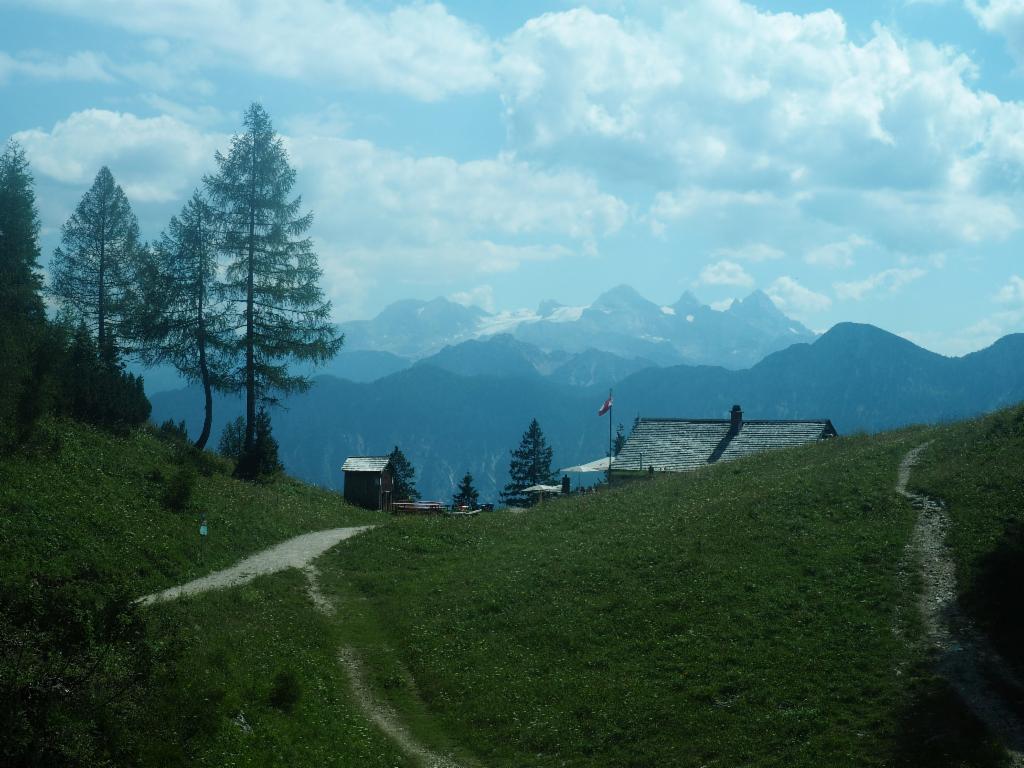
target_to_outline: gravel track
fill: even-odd
[[[1024,690],[1006,663],[957,606],[955,562],[945,540],[950,523],[945,505],[941,500],[907,490],[911,469],[930,443],[924,443],[908,452],[900,463],[896,491],[921,511],[912,535],[911,546],[919,561],[923,584],[919,606],[928,642],[937,654],[937,670],[958,694],[972,712],[1001,740],[1009,753],[1011,766],[1024,768],[1024,723],[1018,709],[1004,693],[1008,691],[1019,701]],[[992,682],[999,681],[998,689]]]
[[[300,535],[251,556],[226,569],[208,575],[181,585],[176,586],[136,599],[137,604],[148,605],[217,589],[223,589],[247,583],[260,576],[274,573],[291,568],[305,569],[317,557],[341,541],[368,530],[375,526],[359,526],[332,529]]]

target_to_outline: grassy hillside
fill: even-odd
[[[240,557],[304,531],[381,521],[381,516],[347,506],[339,496],[286,478],[264,487],[230,479],[230,466],[208,453],[196,465],[181,448],[141,430],[121,438],[74,422],[55,422],[48,428],[52,439],[44,447],[0,460],[0,557],[6,575],[42,570],[54,577],[74,574],[83,569],[119,582],[138,596],[232,563]],[[185,510],[173,511],[162,501],[176,474],[194,472],[196,488]],[[211,531],[201,552],[197,518],[204,512]]]
[[[345,552],[324,557],[325,583],[352,601],[368,600],[376,617],[378,642],[393,649],[390,664],[410,670],[420,695],[448,735],[491,766],[912,765],[993,765],[1002,759],[945,687],[925,671],[914,604],[915,568],[904,552],[916,514],[893,493],[899,459],[923,434],[913,430],[867,438],[844,439],[633,485],[609,494],[556,502],[519,516],[492,515],[464,521],[404,520],[360,538]],[[384,675],[380,688],[402,688],[399,677]]]
[[[222,463],[141,431],[121,437],[65,422],[50,423],[42,445],[0,463],[0,685],[44,699],[3,700],[0,715],[43,712],[47,726],[35,758],[11,765],[172,765],[415,766],[355,705],[338,650],[349,647],[361,657],[372,693],[396,709],[414,735],[437,752],[452,751],[463,766],[638,766],[1003,765],[1005,756],[930,669],[917,618],[917,567],[906,550],[917,513],[893,492],[899,460],[910,447],[933,440],[911,484],[949,501],[964,599],[1011,655],[1019,643],[1012,607],[1024,546],[1021,532],[1024,407],[965,424],[849,438],[630,485],[605,494],[551,502],[528,512],[461,519],[388,519],[346,506],[338,496],[284,479],[267,486],[237,483]],[[195,599],[125,611],[125,600],[208,572],[299,532],[367,522],[386,523],[320,558],[321,588],[340,608],[332,618],[313,609],[302,574],[291,571]],[[191,500],[176,512],[173,491],[182,475],[195,476]],[[30,731],[17,718],[5,723],[0,752]],[[195,521],[205,511],[211,529],[206,552],[200,551]]]
[[[947,540],[955,554],[961,603],[993,639],[1002,654],[1024,671],[1024,613],[1021,609],[1020,585],[1024,582],[1024,405],[973,420],[936,428],[932,433],[934,441],[922,457],[922,463],[912,476],[910,483],[920,491],[942,498],[947,504],[951,522]]]
[[[48,424],[46,446],[0,459],[0,688],[5,696],[0,708],[0,763],[7,765],[296,765],[408,765],[350,702],[337,658],[338,635],[306,598],[304,578],[295,571],[261,579],[246,587],[146,609],[128,608],[127,600],[230,564],[257,550],[306,531],[381,521],[383,516],[348,507],[339,496],[284,478],[265,487],[237,482],[227,475],[231,467],[209,455],[198,459],[187,450],[141,431],[121,437],[69,422]],[[195,475],[191,501],[179,511],[168,508],[167,492],[182,472]],[[197,521],[201,511],[207,515],[211,533],[200,551]]]

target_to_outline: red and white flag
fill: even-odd
[[[613,399],[611,395],[610,395],[601,407],[598,412],[598,416],[602,416],[609,411],[612,407],[613,403]]]

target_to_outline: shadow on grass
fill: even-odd
[[[1012,521],[1007,524],[996,548],[982,558],[975,567],[975,576],[968,591],[962,599],[968,612],[984,629],[993,645],[1019,676],[1024,670],[1024,601],[1020,587],[1024,580],[1024,525],[1019,521]]]
[[[896,722],[896,746],[894,753],[893,765],[903,768],[944,768],[948,767],[977,768],[994,768],[1009,764],[1006,752],[980,721],[970,712],[954,690],[943,679],[919,669],[913,676],[914,682],[911,689],[911,701]]]

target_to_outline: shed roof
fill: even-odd
[[[355,456],[347,458],[342,467],[342,471],[347,472],[373,472],[378,473],[384,470],[388,465],[390,461],[390,456]]]
[[[730,431],[731,420],[643,418],[637,423],[614,464],[614,469],[639,471],[652,466],[659,471],[685,471],[719,461],[727,461],[767,450],[801,445],[837,435],[830,420],[743,420],[737,433]]]

